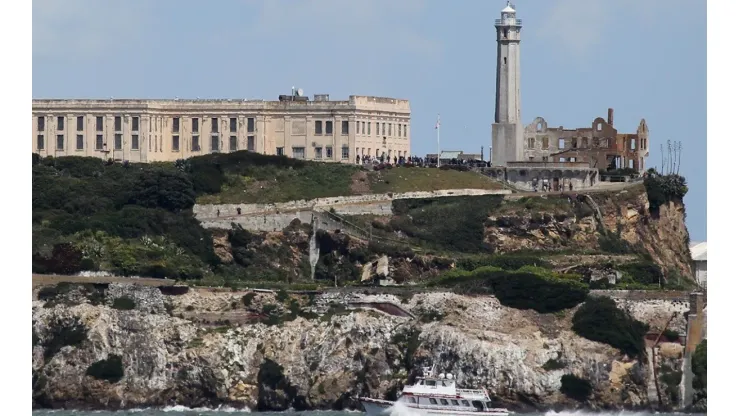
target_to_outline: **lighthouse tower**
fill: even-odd
[[[516,10],[508,1],[506,6],[501,12],[501,18],[494,21],[497,33],[497,57],[496,80],[495,115],[492,127],[492,166],[506,166],[506,162],[523,160],[524,154],[524,132],[521,120],[520,78],[520,36],[522,25],[521,19],[516,19]]]

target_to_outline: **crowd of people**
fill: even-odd
[[[406,165],[424,167],[437,167],[437,158],[428,156],[426,157],[412,156],[408,157],[400,156],[394,156],[392,157],[384,155],[377,157],[366,155],[361,156],[357,154],[356,159],[356,164],[370,164],[374,165],[381,164]],[[459,165],[473,167],[491,167],[491,162],[469,159],[444,159],[440,165]]]

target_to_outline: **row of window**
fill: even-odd
[[[107,150],[107,145],[102,134],[97,134],[95,142],[95,150]],[[123,135],[117,132],[114,136],[114,150],[123,150]],[[210,151],[220,151],[220,136],[211,136]],[[191,136],[191,151],[201,151],[199,135]],[[56,150],[65,150],[65,136],[59,133],[56,137]],[[229,136],[229,151],[235,151],[239,149],[237,136]],[[138,134],[131,134],[131,150],[139,150],[140,142]],[[84,134],[76,134],[76,150],[84,150]],[[46,148],[45,137],[42,133],[37,136],[37,150],[43,150]],[[180,151],[180,136],[175,134],[172,138],[172,151]],[[247,150],[255,151],[255,136],[247,136]]]
[[[429,404],[436,405],[440,404],[444,406],[450,406],[448,405],[456,406],[471,407],[470,401],[463,399],[459,400],[453,399],[448,400],[440,397],[439,401],[435,398],[428,398]],[[412,403],[417,403],[417,399],[412,396],[407,396],[407,402]]]
[[[238,119],[232,116],[229,120],[229,133],[238,133]],[[200,133],[200,118],[191,118],[191,133]],[[219,133],[219,118],[213,117],[210,121],[210,129],[211,133]],[[180,133],[180,117],[172,117],[172,133]],[[255,132],[255,118],[251,117],[247,119],[247,132],[251,133]]]
[[[549,150],[549,137],[543,137],[541,143],[541,150]],[[637,139],[631,138],[629,144],[629,150],[633,151],[636,150],[637,143]],[[558,141],[558,149],[566,149],[566,139],[561,137]],[[535,149],[536,145],[536,139],[531,137],[528,140],[528,149]],[[639,144],[640,150],[645,150],[647,147],[647,139],[641,138]],[[592,147],[599,147],[601,143],[600,138],[592,138]],[[571,148],[578,148],[578,138],[571,138]],[[585,137],[581,139],[583,144],[580,146],[585,148],[589,147],[589,139]],[[606,146],[611,148],[611,139],[606,137]],[[625,137],[623,144],[625,151],[628,147],[627,140]]]
[[[398,123],[399,124],[380,122],[375,122],[375,136],[386,136],[386,131],[388,136],[394,136],[406,138],[408,133],[406,124]],[[368,121],[356,121],[356,134],[367,135],[372,135],[372,122]]]
[[[65,131],[65,123],[66,117],[62,116],[57,116],[56,131]],[[80,132],[84,130],[85,116],[76,116],[76,131]],[[96,131],[102,132],[104,128],[103,116],[95,116],[95,127]],[[46,126],[45,121],[46,121],[44,116],[39,116],[37,119],[37,132],[44,132]],[[114,119],[114,131],[122,131],[122,117],[117,115]],[[132,131],[139,131],[139,117],[132,117],[131,121]]]
[[[326,159],[333,159],[333,146],[328,146],[324,147],[314,147],[314,160],[322,160],[324,156],[324,149]],[[306,151],[305,147],[292,147],[292,152],[293,158],[300,159],[306,159]],[[341,149],[341,159],[349,159],[349,148],[347,145],[343,145]],[[279,156],[285,156],[285,151],[283,147],[278,147],[276,150],[276,154]]]

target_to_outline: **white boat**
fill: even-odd
[[[397,402],[363,397],[359,399],[363,406],[368,416],[389,416],[393,414],[395,409],[399,407],[415,415],[423,416],[432,415],[468,415],[509,416],[509,411],[504,408],[494,408],[486,391],[482,389],[461,389],[456,387],[456,382],[451,374],[440,374],[435,377],[434,368],[424,367],[422,376],[417,378],[414,384],[405,386],[401,396]]]

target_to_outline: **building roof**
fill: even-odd
[[[461,155],[464,153],[461,151],[441,151],[440,154],[440,159],[457,159]]]
[[[515,10],[509,1],[507,1],[507,3],[506,7],[500,12],[505,13],[515,13]]]
[[[692,259],[694,261],[707,261],[707,242],[706,241],[702,242],[690,242],[689,246],[690,248]]]

